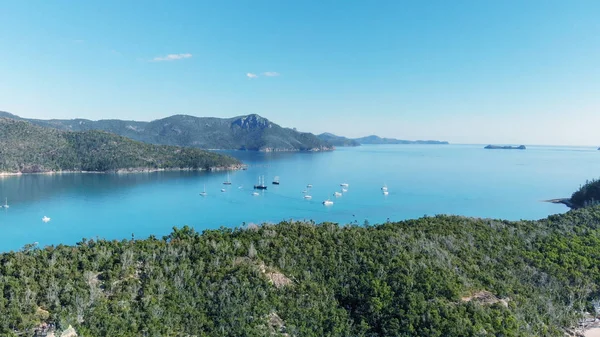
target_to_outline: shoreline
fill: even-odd
[[[570,198],[555,198],[557,199],[542,200],[545,202],[556,204],[562,204],[570,208],[570,209],[574,209],[577,207],[574,207],[574,206],[570,200]]]
[[[185,171],[205,171],[209,172],[216,171],[227,171],[242,170],[248,166],[240,163],[240,165],[212,167],[208,169],[199,167],[197,168],[125,168],[113,170],[103,171],[68,170],[52,171],[28,172],[0,172],[0,178],[28,175],[44,175],[67,174],[128,174],[143,173]]]

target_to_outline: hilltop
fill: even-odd
[[[5,112],[0,112],[0,116],[20,120],[25,120],[37,125],[61,130],[78,131],[100,130],[112,133],[143,142],[153,144],[195,147],[205,149],[241,150],[264,151],[314,151],[333,150],[331,144],[323,141],[311,133],[304,133],[288,128],[284,128],[256,114],[227,118],[199,117],[184,115],[176,115],[148,122],[117,120],[101,120],[95,121],[84,119],[61,120],[55,119],[48,120],[32,119],[27,119]]]
[[[181,169],[197,169],[234,168],[240,166],[240,162],[234,158],[197,149],[147,144],[102,131],[89,131],[79,132],[65,131],[37,126],[25,121],[4,118],[0,118],[0,172],[17,173],[28,173],[62,171],[99,171]]]

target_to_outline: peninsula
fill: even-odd
[[[576,191],[572,194],[570,198],[562,198],[547,200],[545,201],[553,203],[562,204],[567,206],[572,209],[577,209],[600,204],[600,180],[596,179],[592,179],[594,180],[589,180]]]
[[[492,145],[488,145],[483,148],[488,149],[499,149],[518,150],[524,150],[527,148],[523,145],[517,146],[504,146]]]
[[[238,160],[231,157],[194,148],[188,148],[147,144],[102,131],[71,132],[37,126],[27,122],[4,118],[0,118],[0,173],[7,174],[61,172],[130,172],[166,170],[209,170],[236,169],[242,166]]]

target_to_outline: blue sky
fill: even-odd
[[[600,145],[600,19],[600,1],[513,0],[497,1],[341,1],[229,0],[209,1],[42,1],[0,0],[0,109],[26,117],[152,120],[174,114],[228,117],[256,112],[282,125],[316,133],[327,131],[352,137],[371,134],[408,139],[440,139],[458,143],[504,143]]]

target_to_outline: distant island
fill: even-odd
[[[488,149],[507,149],[520,150],[524,150],[527,148],[523,145],[517,146],[504,146],[492,145],[488,145],[483,148]]]
[[[324,133],[317,135],[318,138],[334,146],[339,147],[351,147],[360,146],[361,144],[357,141],[353,139],[347,138],[342,136],[338,136],[331,133]]]
[[[428,140],[417,140],[413,141],[409,140],[403,140],[392,138],[384,138],[374,135],[358,138],[353,139],[335,135],[330,133],[324,133],[317,136],[322,140],[328,142],[335,146],[358,146],[362,144],[368,145],[385,144],[422,144],[443,145],[450,144],[446,141]]]
[[[333,150],[333,146],[310,133],[299,132],[294,129],[284,128],[256,114],[228,118],[198,117],[186,115],[176,115],[149,122],[117,120],[102,120],[94,121],[85,119],[57,120],[26,119],[9,113],[0,111],[0,116],[17,120],[24,120],[39,126],[68,131],[84,131],[97,130],[109,132],[135,140],[151,144],[193,147],[210,150],[241,150],[271,152],[278,151],[322,151]]]
[[[81,172],[85,171],[100,172],[127,172],[169,170],[215,170],[240,168],[242,163],[231,157],[194,148],[146,144],[102,131],[93,130],[81,132],[63,131],[37,126],[25,121],[4,118],[0,118],[0,174],[59,172]]]

